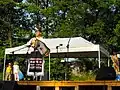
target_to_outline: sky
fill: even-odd
[[[21,1],[24,3],[27,1],[25,0]]]

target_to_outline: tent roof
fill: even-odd
[[[72,38],[58,38],[44,39],[45,44],[49,47],[51,51],[50,54],[51,52],[51,57],[75,57],[73,58],[77,57],[75,58],[80,57],[98,57],[98,52],[100,49],[101,54],[101,57],[109,57],[109,52],[99,45],[98,44],[94,44],[88,41],[81,37],[76,37]],[[6,48],[5,50],[5,54],[12,54],[13,51],[15,51],[14,54],[22,54],[22,55],[27,53],[28,47],[25,46],[27,45],[23,45],[21,46],[10,48]],[[67,49],[67,45],[69,44],[69,49]],[[55,48],[58,46],[58,49]]]

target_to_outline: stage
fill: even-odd
[[[116,80],[112,81],[114,80],[111,80],[107,81],[19,81],[16,83],[20,86],[37,86],[44,87],[44,89],[39,89],[42,90],[97,90],[95,89],[100,90],[120,90],[120,81],[114,81]],[[63,88],[65,89],[62,89]]]

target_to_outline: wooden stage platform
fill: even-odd
[[[54,89],[41,89],[44,90],[120,90],[120,81],[18,81],[17,84],[21,86],[21,85],[26,86],[38,86],[46,88],[51,87]],[[67,89],[62,89],[62,88],[66,88]]]

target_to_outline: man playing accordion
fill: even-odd
[[[42,27],[36,26],[35,31],[36,29],[35,33],[36,37],[32,38],[27,44],[29,46],[28,50],[27,54],[28,52],[29,57],[28,66],[27,75],[29,76],[33,76],[37,78],[37,76],[44,76],[44,57],[49,55],[50,49],[46,46],[42,37],[42,33],[41,28]]]

